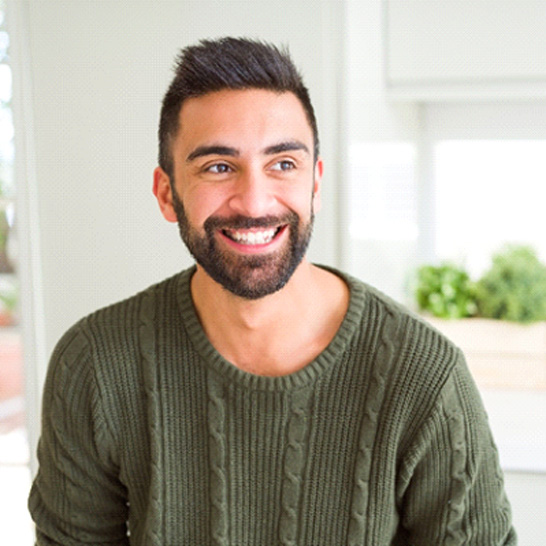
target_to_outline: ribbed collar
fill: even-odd
[[[303,368],[291,374],[277,377],[262,376],[243,371],[238,368],[222,357],[209,341],[199,321],[192,299],[190,287],[190,281],[196,269],[195,266],[182,272],[179,277],[178,292],[178,304],[187,333],[196,350],[208,366],[227,381],[239,384],[241,387],[251,390],[274,391],[281,391],[301,388],[313,382],[323,374],[337,361],[362,321],[362,316],[365,306],[368,292],[365,285],[352,277],[333,268],[320,265],[321,267],[339,276],[346,282],[350,290],[350,298],[347,312],[335,336],[328,346],[311,362]]]

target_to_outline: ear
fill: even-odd
[[[314,182],[312,204],[313,202],[313,210],[316,214],[321,208],[321,191],[323,172],[324,167],[322,158],[320,156],[315,164],[314,175]]]
[[[169,177],[163,169],[159,166],[155,168],[153,178],[153,192],[158,202],[162,214],[167,221],[172,222],[177,222],[177,218],[173,206],[172,191]]]

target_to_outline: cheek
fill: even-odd
[[[187,216],[190,222],[195,225],[202,225],[211,216],[221,214],[222,208],[226,200],[225,196],[218,189],[212,188],[207,189],[201,188],[185,194],[183,201]]]
[[[310,213],[312,206],[314,211],[319,203],[318,195],[314,193],[311,185],[302,186],[292,188],[285,192],[283,198],[284,203],[290,208],[302,215],[307,215]]]

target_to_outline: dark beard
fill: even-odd
[[[297,213],[290,212],[281,217],[270,216],[259,218],[251,218],[240,216],[230,218],[210,217],[204,222],[205,236],[200,236],[194,228],[190,225],[182,203],[173,187],[173,205],[177,218],[181,237],[198,264],[204,269],[209,276],[233,294],[242,298],[252,300],[261,298],[280,290],[288,281],[303,258],[307,249],[313,228],[314,216],[312,212],[309,222],[302,226]],[[284,248],[272,253],[245,256],[219,249],[215,236],[218,229],[242,229],[274,227],[286,224],[290,232],[288,243]]]

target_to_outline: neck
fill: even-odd
[[[306,299],[313,283],[313,266],[304,260],[298,267],[286,285],[280,290],[265,297],[254,300],[245,299],[235,295],[225,289],[215,281],[198,265],[197,270],[192,279],[191,293],[200,318],[204,324],[216,318],[225,329],[231,331],[236,330],[252,332],[263,330],[271,332],[271,328],[278,323],[280,318],[285,320],[294,309],[294,302]]]
[[[246,300],[230,293],[209,277],[199,266],[192,280],[192,295],[199,318],[207,336],[219,353],[237,367],[259,375],[286,375],[303,367],[317,356],[332,339],[342,320],[348,306],[348,290],[344,282],[334,275],[303,261],[298,267],[287,284],[279,291],[258,300]]]

